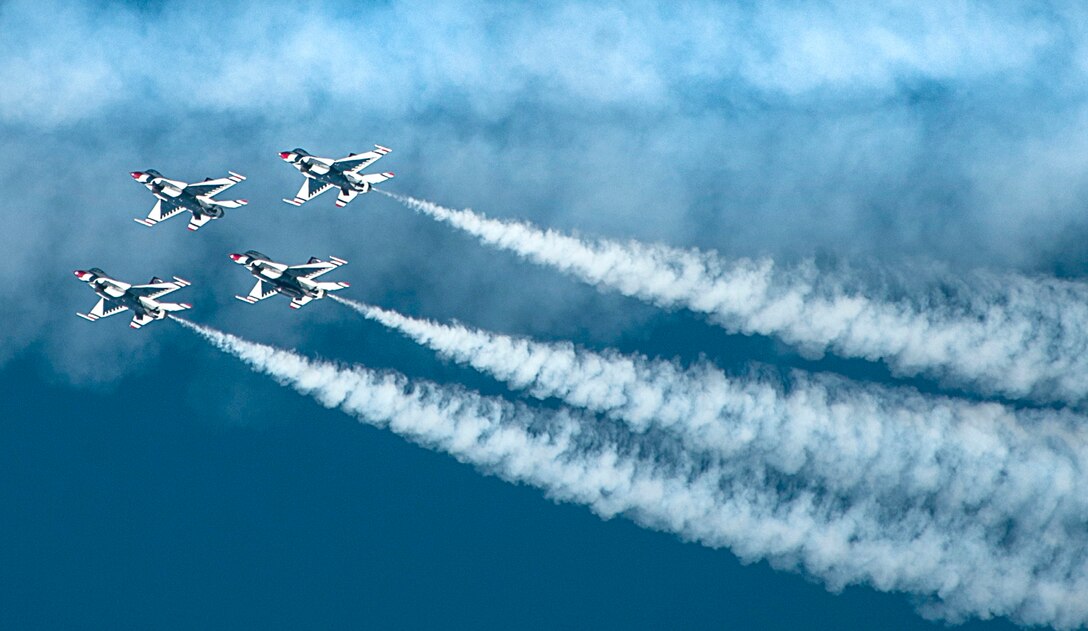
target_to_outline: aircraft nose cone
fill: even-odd
[[[229,256],[232,260],[236,262],[242,258],[242,255],[235,253],[233,253],[229,255]]]
[[[76,277],[82,279],[82,277],[88,273],[82,270],[76,270],[73,272]]]
[[[144,174],[141,172],[131,172],[130,174],[134,179],[138,179]]]
[[[290,155],[290,152],[280,152],[279,155],[281,158],[286,160]]]

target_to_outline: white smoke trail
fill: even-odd
[[[778,568],[803,569],[835,590],[852,583],[867,583],[884,591],[903,591],[923,598],[925,613],[951,620],[976,617],[1008,616],[1020,622],[1071,627],[1088,622],[1088,568],[1084,522],[1052,524],[1038,533],[994,532],[973,518],[949,517],[938,505],[880,504],[866,498],[854,500],[781,484],[782,480],[742,460],[714,459],[709,461],[606,430],[594,422],[564,411],[542,412],[454,388],[425,383],[411,385],[401,376],[319,362],[177,319],[216,346],[330,408],[338,408],[376,426],[388,428],[420,444],[443,451],[505,479],[539,486],[553,499],[583,503],[605,518],[622,514],[647,527],[667,530],[711,546],[728,546],[744,560],[768,559]]]
[[[1046,278],[974,273],[967,282],[967,291],[955,301],[918,296],[893,299],[867,296],[846,288],[848,280],[820,276],[812,265],[780,270],[769,260],[755,261],[742,259],[727,263],[714,252],[678,249],[662,245],[583,238],[540,229],[525,222],[490,219],[470,210],[454,210],[411,197],[379,191],[413,209],[473,235],[485,243],[570,274],[586,282],[669,308],[684,307],[704,314],[731,331],[776,336],[807,351],[885,361],[898,375],[926,374],[991,393],[1049,401],[1082,402],[1088,395],[1088,286]]]
[[[674,363],[610,352],[597,353],[566,343],[544,343],[453,325],[443,325],[337,297],[343,303],[368,318],[399,331],[454,361],[464,363],[541,398],[556,397],[571,405],[611,416],[642,432],[653,426],[670,431],[692,449],[712,451],[728,459],[749,458],[755,463],[837,493],[871,496],[884,501],[929,501],[949,512],[970,513],[993,529],[1014,526],[1027,532],[1045,530],[1049,524],[1083,521],[1088,512],[1088,430],[1080,418],[1066,412],[1014,411],[994,403],[973,403],[941,397],[925,397],[910,389],[850,384],[836,378],[795,373],[788,392],[767,381],[732,379],[708,363],[688,370]]]

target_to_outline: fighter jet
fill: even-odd
[[[343,289],[350,285],[345,282],[321,282],[312,280],[348,262],[332,255],[327,263],[313,256],[306,264],[291,266],[273,261],[267,256],[251,249],[243,254],[229,254],[230,258],[237,263],[246,267],[258,280],[247,296],[234,296],[239,300],[252,304],[280,293],[291,298],[290,307],[297,309],[316,299],[324,298],[328,292]]]
[[[192,184],[165,178],[160,172],[149,170],[132,172],[131,176],[146,186],[159,199],[145,220],[136,217],[135,221],[149,227],[186,210],[193,214],[187,228],[191,231],[195,231],[209,221],[222,217],[226,208],[235,208],[248,204],[247,200],[214,200],[215,196],[246,178],[242,175],[229,171],[228,177],[216,179],[207,178],[202,182]]]
[[[314,156],[300,148],[279,153],[282,159],[291,164],[306,177],[299,191],[293,199],[283,199],[287,203],[298,206],[335,187],[339,190],[336,202],[336,207],[343,207],[361,193],[368,193],[374,185],[395,177],[393,172],[367,174],[360,174],[359,171],[372,164],[392,150],[375,144],[375,150],[363,153],[355,153],[339,159],[325,158]]]
[[[112,278],[99,268],[92,268],[88,270],[76,270],[74,273],[78,279],[89,284],[101,298],[89,313],[76,313],[81,317],[92,322],[130,309],[135,313],[130,323],[131,328],[138,329],[153,320],[165,318],[169,313],[188,309],[192,306],[187,303],[160,302],[158,298],[182,288],[191,285],[189,281],[175,276],[173,281],[166,281],[154,276],[147,285],[133,285]]]

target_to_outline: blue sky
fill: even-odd
[[[351,297],[416,315],[508,333],[697,364],[703,358],[730,371],[829,371],[857,381],[983,398],[934,380],[894,378],[881,363],[833,356],[815,359],[771,336],[733,335],[689,312],[660,310],[489,248],[376,194],[339,210],[323,197],[299,209],[279,202],[297,191],[299,176],[275,155],[294,146],[335,156],[379,144],[394,148],[381,165],[398,173],[389,190],[566,231],[716,250],[724,256],[854,265],[864,280],[920,266],[954,278],[981,270],[1076,279],[1086,272],[1084,202],[1088,194],[1085,17],[1076,7],[946,3],[917,9],[906,3],[875,9],[850,4],[566,3],[542,6],[473,3],[217,4],[165,3],[79,5],[11,2],[0,5],[0,166],[4,195],[0,243],[9,263],[0,272],[0,365],[9,386],[2,417],[0,488],[5,622],[16,626],[187,627],[196,626],[505,626],[925,628],[911,597],[856,585],[833,595],[818,581],[639,527],[624,518],[603,521],[581,506],[553,502],[532,486],[513,485],[317,405],[226,357],[169,322],[132,332],[121,321],[85,322],[71,314],[94,303],[70,271],[96,265],[131,282],[176,274],[195,282],[185,293],[194,321],[314,357],[358,363],[546,407],[486,376],[447,361],[327,300],[295,313],[279,300],[249,308],[231,297],[249,289],[251,279],[225,255],[254,248],[286,261],[341,255]],[[127,173],[148,167],[186,181],[238,171],[249,178],[234,190],[251,203],[192,235],[178,218],[150,230],[130,220],[145,215],[153,200]],[[1004,619],[967,626],[1006,628]]]

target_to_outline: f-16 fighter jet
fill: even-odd
[[[189,211],[192,215],[187,228],[194,232],[210,220],[222,217],[226,208],[235,208],[248,204],[247,200],[214,200],[215,196],[246,178],[241,175],[230,171],[228,177],[216,179],[207,178],[202,182],[192,184],[165,178],[158,171],[150,170],[132,172],[131,176],[146,186],[159,199],[146,219],[134,219],[139,223],[150,227],[183,211]]]
[[[312,257],[306,264],[291,266],[273,261],[267,256],[251,249],[243,254],[230,254],[230,258],[237,263],[245,266],[258,280],[247,296],[234,296],[240,300],[252,304],[280,293],[291,298],[291,307],[297,309],[316,299],[324,298],[328,292],[343,289],[350,285],[345,282],[321,282],[314,279],[346,263],[343,259],[331,256],[328,262]]]
[[[393,172],[367,174],[360,174],[359,171],[372,164],[392,150],[375,144],[375,150],[363,153],[352,154],[340,159],[325,158],[314,156],[300,148],[279,153],[281,158],[294,166],[306,177],[299,191],[293,199],[283,199],[287,203],[299,206],[322,193],[335,187],[339,190],[336,202],[336,207],[343,207],[361,193],[368,193],[374,185],[395,177]]]
[[[89,284],[101,298],[89,313],[76,313],[81,317],[92,322],[131,309],[134,315],[130,323],[131,328],[138,329],[153,320],[165,318],[169,313],[188,309],[192,306],[187,303],[160,302],[158,298],[182,288],[190,285],[190,282],[175,276],[173,281],[164,281],[154,276],[147,285],[133,285],[111,278],[100,268],[92,268],[88,270],[76,270],[74,273],[78,279]]]

